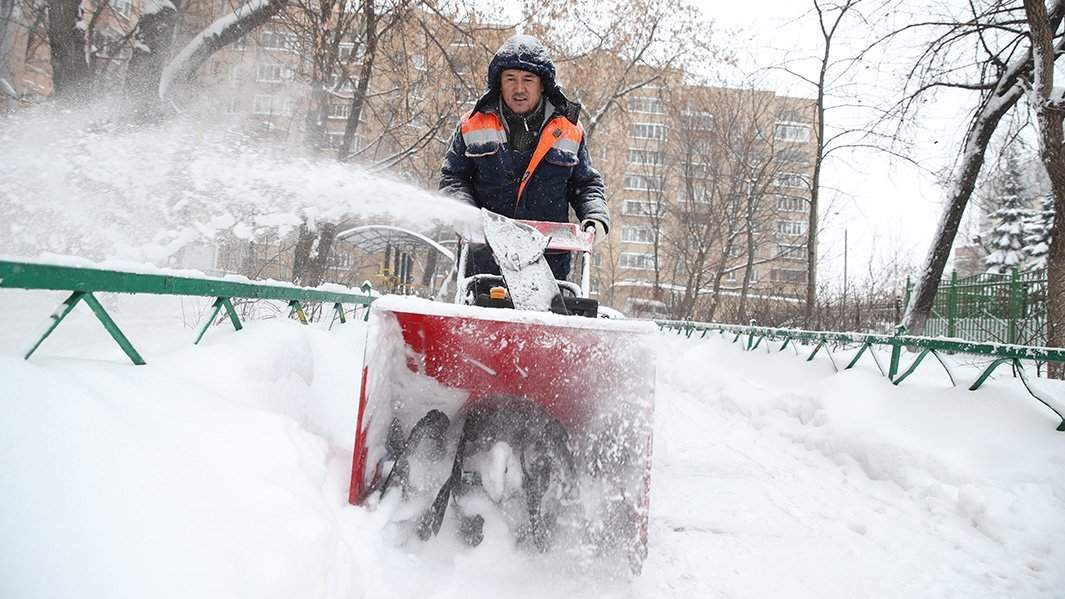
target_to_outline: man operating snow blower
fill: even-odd
[[[571,205],[583,229],[594,229],[598,243],[608,232],[609,218],[602,177],[591,165],[582,126],[578,122],[581,105],[567,99],[555,81],[555,66],[541,42],[532,36],[518,35],[507,40],[495,54],[488,67],[488,89],[471,112],[462,118],[441,168],[440,189],[451,196],[507,217],[525,220],[568,222]],[[466,274],[501,274],[489,248],[481,246],[470,253]],[[569,252],[547,253],[546,258],[556,279],[567,279],[570,269],[571,258]]]
[[[457,537],[477,548],[488,538],[495,549],[510,543],[542,553],[559,552],[582,563],[624,564],[637,573],[646,555],[654,385],[654,369],[646,341],[656,330],[652,323],[600,320],[590,290],[590,255],[595,236],[603,237],[609,223],[601,176],[590,166],[578,105],[567,100],[555,82],[555,68],[539,40],[517,35],[502,46],[489,65],[489,90],[460,124],[442,168],[441,189],[481,209],[484,246],[473,248],[477,234],[460,236],[453,304],[402,297],[383,297],[373,304],[360,389],[349,501],[385,510],[399,539]],[[581,283],[566,281],[574,253],[582,259]],[[585,229],[569,223],[570,206]]]

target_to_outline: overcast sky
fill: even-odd
[[[842,280],[845,229],[848,241],[848,277],[852,283],[868,277],[871,260],[875,276],[886,277],[893,275],[880,269],[895,252],[906,257],[916,266],[920,266],[937,224],[945,193],[932,174],[950,166],[966,122],[966,97],[946,98],[938,109],[926,111],[922,124],[928,133],[922,135],[911,156],[927,168],[928,173],[905,162],[874,151],[844,153],[826,162],[822,183],[823,205],[831,209],[822,212],[826,227],[818,250],[824,263],[823,279]],[[818,55],[822,43],[815,15],[809,14],[813,2],[802,0],[760,0],[756,3],[704,1],[696,3],[723,29],[739,30],[734,47],[742,69],[748,71],[779,63],[787,53],[792,59]],[[813,89],[785,74],[772,72],[764,74],[773,90],[783,94],[812,97]],[[863,46],[870,36],[851,21],[838,57]],[[893,76],[873,65],[863,70],[862,78],[881,86]],[[791,63],[811,76],[815,75],[816,61]],[[831,114],[825,120],[832,125]]]

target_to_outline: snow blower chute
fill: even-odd
[[[475,546],[501,527],[519,545],[535,551],[566,551],[593,558],[623,558],[637,573],[646,553],[653,409],[654,371],[646,340],[656,330],[651,323],[596,318],[597,303],[587,297],[592,238],[572,224],[520,222],[484,212],[485,238],[503,274],[465,276],[463,265],[472,244],[460,238],[460,258],[456,265],[456,304],[401,297],[383,297],[373,304],[358,410],[350,501],[390,510],[391,520],[411,535],[425,540],[452,534]],[[554,280],[543,251],[568,251],[583,257],[582,285]]]

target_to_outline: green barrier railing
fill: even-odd
[[[274,285],[154,274],[143,274],[99,269],[4,261],[0,261],[0,288],[70,291],[71,295],[51,314],[51,323],[24,356],[27,360],[80,302],[87,304],[111,336],[135,365],[142,365],[146,362],[94,295],[99,292],[185,296],[214,298],[211,314],[200,329],[194,343],[198,345],[223,308],[236,331],[243,328],[232,302],[234,298],[284,301],[288,303],[289,317],[296,316],[304,325],[309,323],[302,304],[308,302],[333,303],[333,317],[330,326],[339,318],[342,324],[346,322],[344,304],[368,306],[373,300],[366,288],[359,294]]]
[[[766,350],[770,352],[769,341],[782,341],[778,351],[782,351],[790,345],[797,353],[796,342],[812,344],[814,348],[805,360],[810,362],[823,349],[838,372],[839,367],[831,353],[831,346],[856,346],[860,349],[843,369],[851,369],[863,355],[870,355],[881,373],[897,386],[917,369],[928,355],[932,355],[944,369],[953,386],[958,382],[941,353],[960,353],[987,357],[993,359],[990,364],[968,388],[973,391],[979,389],[999,366],[1009,364],[1030,395],[1056,414],[1061,421],[1056,430],[1065,431],[1065,416],[1034,389],[1022,364],[1022,360],[1065,363],[1065,350],[1051,348],[904,335],[905,327],[899,326],[894,335],[812,331],[778,328],[737,325],[680,321],[657,320],[660,329],[676,332],[689,338],[698,333],[701,338],[713,332],[733,336],[732,343],[745,339],[745,350],[751,351],[765,344]],[[889,347],[891,351],[889,364],[886,371],[873,350],[875,346]],[[901,367],[905,348],[918,354],[904,371]]]

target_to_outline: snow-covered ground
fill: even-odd
[[[838,375],[823,356],[810,365],[791,353],[744,352],[720,337],[701,341],[664,336],[657,341],[658,373],[650,552],[641,578],[621,581],[512,549],[497,538],[471,550],[441,536],[427,544],[401,544],[389,533],[381,513],[346,504],[354,414],[365,329],[358,323],[307,327],[283,318],[250,321],[242,332],[215,326],[198,348],[190,343],[210,301],[146,296],[106,297],[105,304],[149,363],[132,367],[88,311],[80,306],[28,362],[21,357],[63,295],[0,289],[0,597],[389,597],[812,597],[1062,597],[1065,579],[1065,438],[1051,414],[1029,397],[1005,369],[979,393],[951,387],[933,364],[894,388],[868,362]],[[1060,396],[1065,386],[1044,385]],[[976,376],[961,366],[961,378]]]

